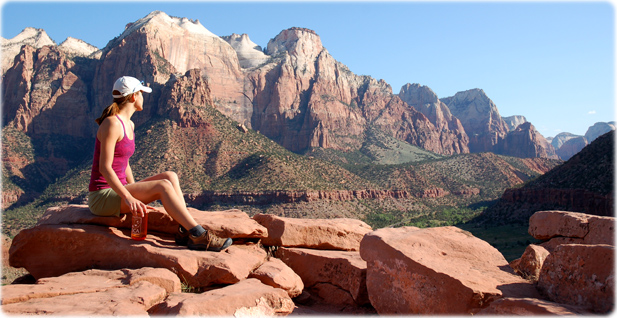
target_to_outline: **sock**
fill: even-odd
[[[197,237],[201,235],[207,231],[200,225],[198,225],[193,228],[189,230],[189,232],[192,236]]]

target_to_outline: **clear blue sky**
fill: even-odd
[[[615,59],[614,8],[611,2],[305,2],[31,2],[8,1],[2,7],[2,38],[12,38],[27,27],[43,28],[58,45],[69,36],[81,39],[100,48],[122,33],[126,24],[138,20],[154,10],[163,11],[172,16],[197,19],[209,30],[218,36],[247,33],[252,41],[263,47],[282,30],[295,26],[313,29],[321,38],[322,42],[335,59],[347,65],[354,73],[384,79],[397,94],[404,83],[417,83],[428,86],[441,98],[469,89],[480,88],[495,102],[502,116],[523,115],[546,137],[565,131],[581,135],[596,122],[614,120]]]

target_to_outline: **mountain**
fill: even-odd
[[[222,36],[221,38],[228,42],[234,49],[236,51],[241,68],[253,68],[265,63],[269,58],[263,51],[262,48],[250,40],[249,36],[246,34],[239,35],[237,34],[233,34],[229,36]]]
[[[587,132],[585,133],[585,137],[588,142],[589,143],[593,142],[595,139],[604,134],[608,132],[612,131],[616,129],[614,120],[610,122],[598,122],[588,128]]]
[[[494,151],[497,153],[524,158],[531,157],[536,157],[558,159],[554,149],[550,143],[540,134],[530,122],[527,122],[520,125],[514,130],[510,132],[494,146]]]
[[[490,151],[500,154],[525,158],[527,157],[558,158],[553,147],[535,128],[532,124],[528,122],[521,116],[512,116],[507,120],[512,123],[508,124],[500,115],[496,106],[481,89],[474,89],[456,93],[454,96],[440,99],[462,123],[469,137],[469,146],[470,152],[485,152]]]
[[[615,129],[615,121],[609,122],[598,122],[588,128],[588,129],[584,137],[567,132],[558,133],[550,142],[556,150],[557,155],[563,160],[567,160],[569,159],[594,140],[599,136]]]
[[[556,151],[557,155],[563,160],[567,160],[583,149],[588,143],[587,139],[583,136],[575,136],[574,138],[570,138],[561,145]]]
[[[49,45],[55,45],[55,43],[47,34],[44,30],[27,27],[15,37],[11,39],[0,38],[2,47],[2,73],[12,66],[14,57],[18,54],[22,46],[26,44],[34,48],[40,48]]]
[[[559,149],[564,143],[570,139],[580,137],[582,137],[568,132],[561,132],[551,139],[551,143],[554,147],[555,149]]]
[[[507,134],[509,130],[507,125],[500,115],[496,106],[481,89],[474,89],[456,93],[453,97],[442,98],[441,101],[447,105],[453,115],[457,117],[465,128],[470,140],[469,147],[471,152],[481,152],[492,151],[493,147]]]
[[[614,146],[615,132],[610,132],[599,137],[563,164],[556,167],[550,171],[518,188],[507,189],[497,203],[488,209],[478,219],[485,222],[502,224],[510,222],[526,223],[532,214],[540,210],[558,210],[578,212],[597,215],[614,216]]]
[[[145,109],[133,117],[138,133],[143,139],[133,166],[137,178],[171,169],[181,174],[184,187],[194,204],[217,204],[223,202],[274,202],[269,209],[286,214],[359,217],[384,210],[383,199],[390,212],[397,206],[410,213],[444,210],[444,206],[465,206],[495,197],[509,182],[495,183],[489,192],[479,185],[484,181],[475,179],[447,183],[432,181],[413,185],[407,181],[399,184],[410,189],[394,187],[396,175],[386,178],[366,172],[389,173],[392,165],[414,165],[453,158],[458,168],[443,172],[397,170],[403,174],[429,180],[449,180],[472,162],[481,162],[473,169],[503,171],[519,182],[549,169],[526,172],[526,159],[505,159],[498,161],[503,167],[489,169],[481,165],[495,165],[493,160],[466,160],[483,154],[467,155],[472,143],[466,124],[426,87],[410,85],[398,96],[385,81],[355,74],[329,54],[315,31],[295,27],[282,31],[270,40],[262,57],[247,36],[218,37],[195,20],[175,17],[156,11],[126,26],[124,31],[99,51],[77,40],[69,39],[60,45],[51,44],[38,48],[24,42],[14,59],[15,63],[3,72],[2,89],[3,186],[8,190],[3,204],[17,203],[12,211],[29,202],[30,214],[34,207],[57,202],[83,202],[96,127],[93,121],[112,100],[109,93],[116,78],[128,74],[145,80],[154,91],[145,95]],[[493,103],[478,89],[461,95],[477,95],[479,106]],[[494,104],[476,115],[500,118]],[[540,142],[530,127],[519,135],[534,142]],[[554,166],[560,162],[537,158],[531,165]],[[486,127],[505,127],[501,119]],[[321,202],[335,197],[333,205]],[[494,175],[477,175],[488,178],[501,179]],[[541,151],[526,155],[545,156]],[[512,148],[523,143],[514,139]],[[417,203],[418,198],[435,201]]]
[[[452,146],[453,148],[447,150],[447,154],[464,153],[469,152],[468,144],[469,139],[459,119],[453,116],[448,107],[438,99],[437,95],[429,87],[416,84],[408,84],[402,87],[398,95],[402,100],[426,116],[429,120],[438,130],[442,131],[442,136],[454,142],[445,143]]]
[[[100,58],[101,53],[99,49],[94,46],[87,43],[82,40],[71,37],[69,37],[57,47],[68,54],[83,57],[87,57],[94,54],[93,58]]]
[[[512,131],[514,130],[520,125],[527,122],[526,118],[524,116],[518,115],[514,115],[512,116],[506,117],[502,117],[502,118],[508,127],[508,131]]]

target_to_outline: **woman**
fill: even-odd
[[[152,89],[146,86],[134,77],[125,76],[118,79],[114,84],[112,94],[114,98],[114,102],[104,110],[101,116],[95,120],[99,124],[95,144],[95,149],[91,174],[88,203],[92,213],[99,216],[117,216],[130,213],[144,217],[150,207],[145,205],[156,200],[160,200],[168,214],[180,224],[176,240],[177,244],[186,244],[189,249],[200,250],[220,251],[228,247],[232,242],[231,238],[224,239],[218,237],[206,230],[194,220],[187,210],[177,175],[173,172],[166,172],[135,182],[129,162],[135,148],[134,124],[130,119],[134,112],[143,110],[143,92],[151,93]]]

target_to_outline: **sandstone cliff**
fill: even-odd
[[[616,122],[613,121],[609,122],[598,122],[588,128],[587,132],[585,133],[585,137],[588,143],[590,143],[600,136],[608,132],[612,131],[616,129],[615,123]]]
[[[15,64],[7,70],[3,77],[2,86],[3,91],[12,93],[3,95],[3,125],[13,127],[30,135],[51,134],[75,136],[81,137],[92,136],[95,130],[92,124],[89,108],[87,84],[82,78],[87,69],[77,64],[55,46],[45,46],[39,49],[24,45],[15,60]]]
[[[13,65],[13,61],[16,55],[18,55],[23,45],[28,45],[36,49],[49,45],[55,45],[55,43],[47,34],[44,30],[27,27],[15,37],[11,39],[7,39],[1,38],[2,54],[2,60],[1,65],[3,74]]]
[[[527,157],[558,158],[552,145],[528,122],[524,122],[524,117],[513,116],[507,120],[511,122],[510,126],[500,115],[496,106],[481,89],[474,89],[463,92],[459,92],[453,96],[441,99],[450,109],[453,115],[460,119],[470,139],[469,148],[471,152],[494,152],[500,154],[521,157]]]
[[[441,99],[449,108],[453,115],[457,117],[463,125],[470,139],[469,146],[471,152],[477,152],[492,151],[494,145],[504,138],[508,131],[507,125],[500,116],[496,106],[481,89],[474,89],[456,93],[454,96]]]
[[[527,122],[520,125],[514,130],[508,133],[495,147],[495,152],[502,154],[524,158],[535,157],[558,159],[558,158],[553,147],[535,128],[531,123]]]
[[[429,120],[438,130],[442,131],[443,148],[452,147],[446,152],[449,154],[470,152],[468,146],[469,139],[459,119],[454,117],[447,106],[439,100],[437,96],[430,88],[416,84],[406,84],[401,89],[398,95],[402,100],[426,116]]]
[[[577,153],[581,151],[584,147],[588,145],[587,139],[583,136],[575,136],[577,137],[571,138],[566,141],[556,150],[556,154],[563,160],[568,160]]]

